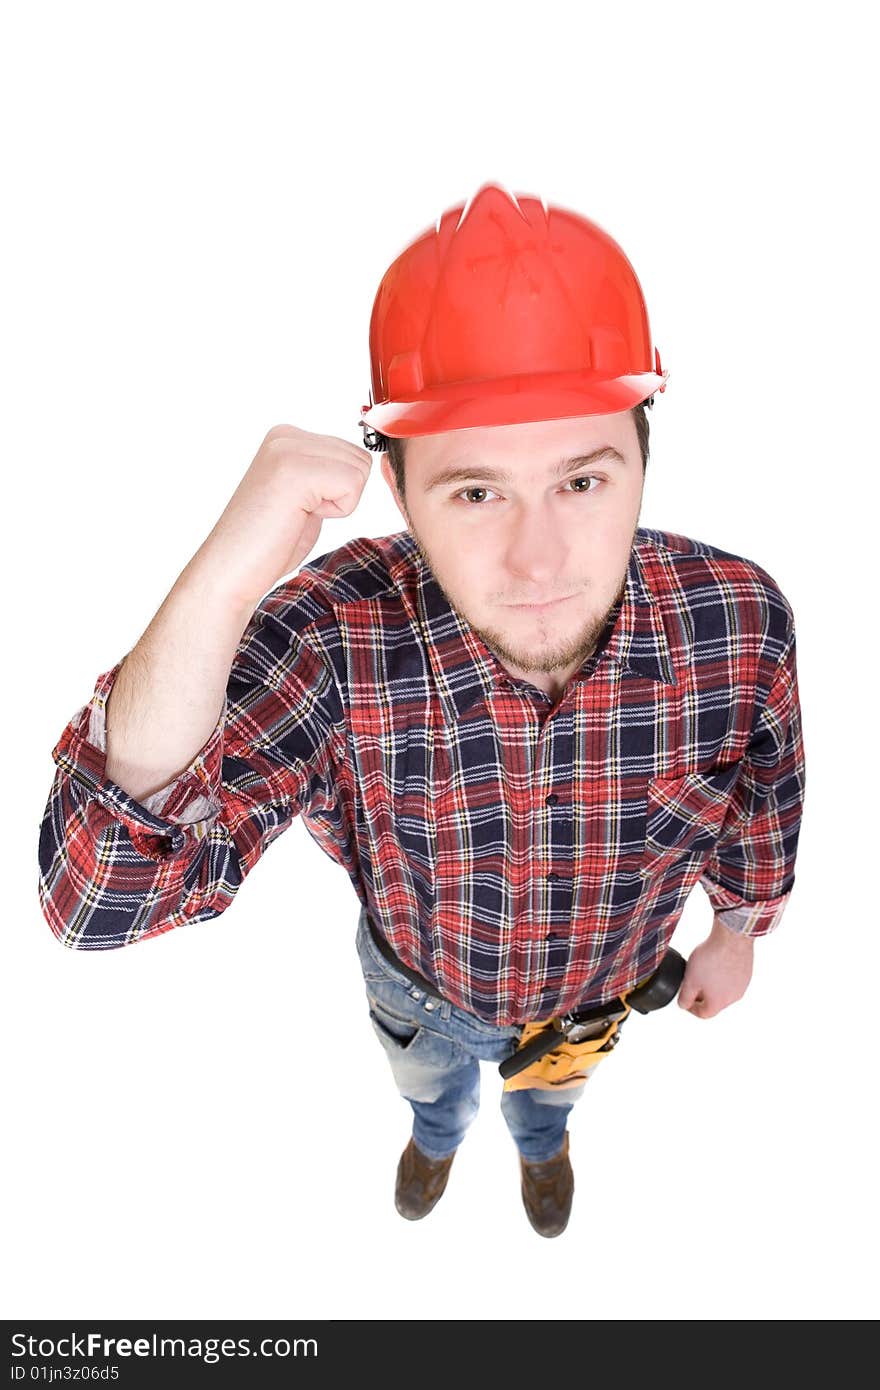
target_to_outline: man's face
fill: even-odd
[[[414,540],[451,606],[473,629],[508,670],[555,694],[592,652],[623,589],[643,493],[643,470],[635,423],[629,412],[514,425],[465,429],[407,439],[405,504],[398,496],[388,456],[382,456],[382,471]],[[564,463],[602,449],[617,451],[585,462]]]

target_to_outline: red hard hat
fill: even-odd
[[[667,375],[652,344],[646,306],[635,271],[619,245],[599,225],[579,214],[488,182],[467,201],[448,209],[402,251],[385,272],[376,295],[370,321],[371,393],[362,413],[366,447],[377,448],[376,433],[407,438],[469,427],[490,426],[624,411],[665,389]]]

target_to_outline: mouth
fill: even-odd
[[[554,600],[544,603],[506,605],[520,611],[538,613],[551,610],[575,596],[571,595],[564,598]]]

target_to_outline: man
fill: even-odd
[[[382,469],[408,530],[325,553],[263,599],[236,649],[221,715],[199,756],[173,781],[137,798],[102,768],[104,704],[120,667],[105,675],[52,752],[60,768],[41,834],[41,904],[57,935],[70,946],[117,946],[223,911],[252,865],[298,812],[321,847],[347,869],[362,905],[356,938],[373,1027],[413,1116],[412,1135],[398,1163],[394,1202],[406,1219],[424,1218],[445,1191],[455,1153],[479,1106],[480,1061],[508,1062],[529,1037],[573,1013],[612,1011],[661,967],[690,889],[701,881],[715,913],[710,933],[688,960],[678,1002],[703,1019],[741,998],[751,976],[754,939],[776,927],[792,890],[804,784],[793,613],[773,579],[753,562],[679,535],[638,528],[647,452],[646,406],[665,385],[637,278],[619,246],[587,218],[487,184],[414,240],[387,270],[375,298],[370,333],[373,396],[362,414],[367,448],[385,450]],[[549,1238],[566,1229],[574,1193],[566,1118],[617,1032],[559,1048],[505,1081],[500,1106],[520,1155],[522,1200],[533,1228]],[[118,860],[86,874],[81,790],[88,787],[91,832],[126,829]],[[299,506],[315,518],[350,511],[312,474]]]

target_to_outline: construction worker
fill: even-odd
[[[638,527],[648,449],[647,409],[667,386],[638,279],[618,243],[587,217],[489,182],[422,231],[389,266],[376,293],[370,325],[371,394],[360,415],[365,445],[283,424],[270,429],[229,504],[133,650],[102,675],[51,751],[57,767],[39,838],[40,906],[60,942],[75,949],[112,949],[219,916],[270,843],[301,814],[313,838],[349,875],[360,903],[356,939],[372,1026],[412,1113],[412,1133],[398,1163],[394,1203],[407,1220],[425,1217],[445,1191],[455,1153],[478,1109],[482,1060],[510,1068],[537,1035],[559,1044],[503,1082],[500,1106],[519,1153],[522,1203],[535,1231],[551,1238],[566,1228],[574,1195],[567,1117],[614,1038],[629,997],[660,974],[690,889],[700,881],[714,910],[710,933],[688,958],[677,1002],[706,1020],[744,995],[752,972],[754,941],[777,927],[792,889],[805,781],[792,608],[774,580],[753,561],[676,533]],[[325,520],[353,513],[376,453],[406,529],[380,538],[358,538],[305,564]],[[568,1027],[607,1014],[609,1030],[584,1041]]]

